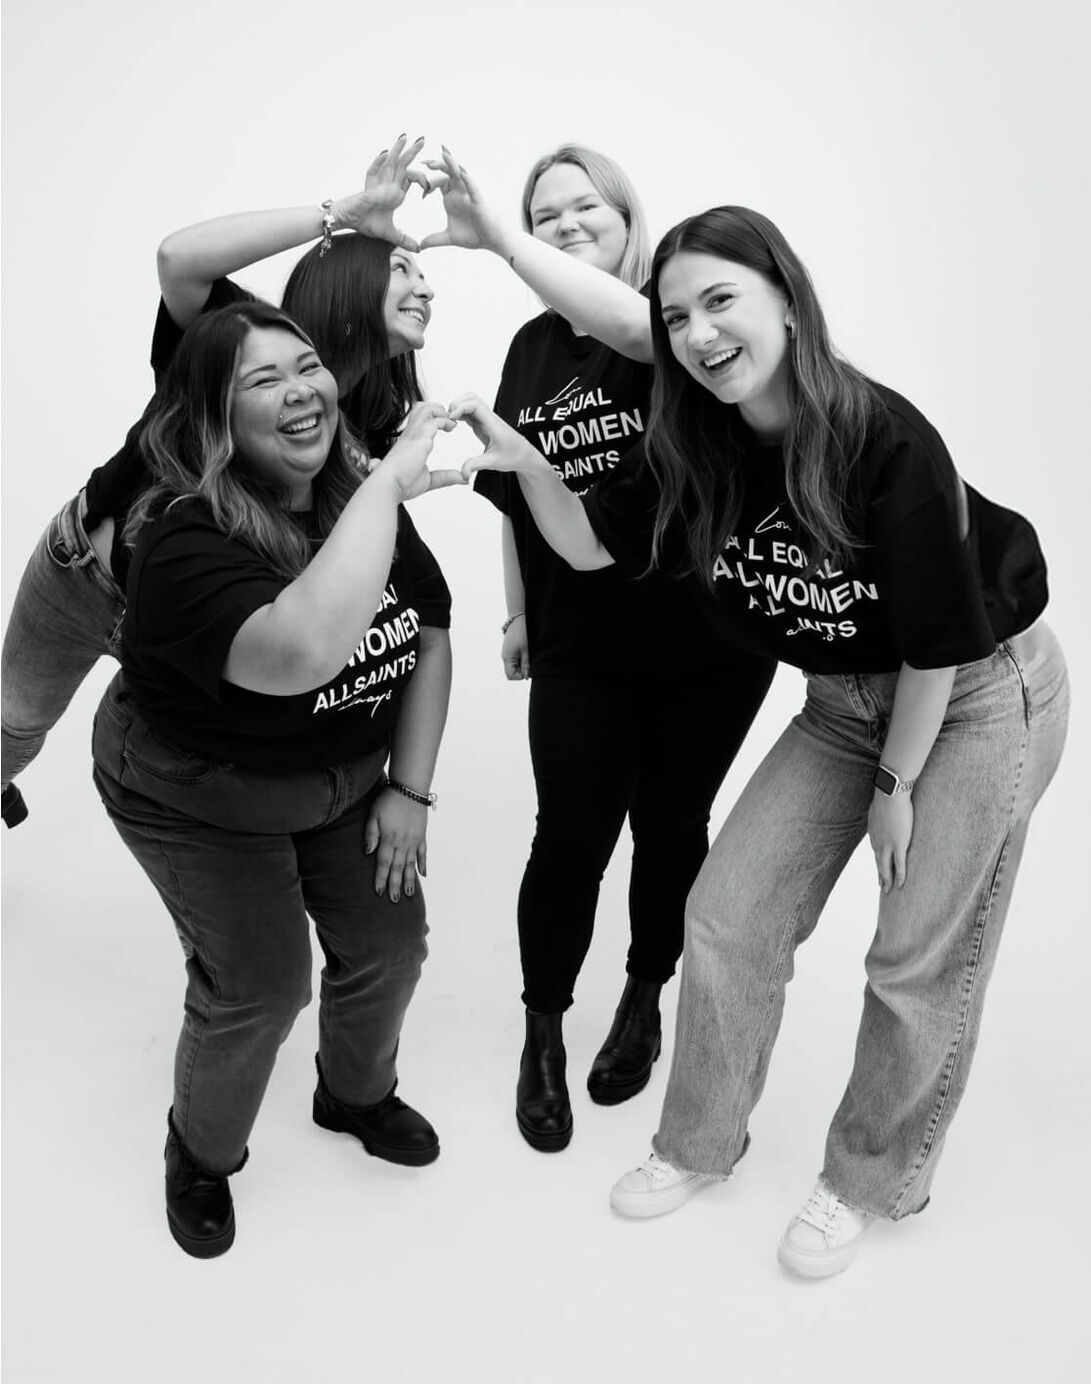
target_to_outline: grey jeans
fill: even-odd
[[[923,1208],[944,1138],[967,1082],[990,976],[1032,812],[1058,765],[1066,733],[1069,699],[1065,662],[1052,632],[1041,622],[985,659],[959,668],[942,728],[913,793],[914,825],[905,887],[880,896],[877,930],[866,958],[867,982],[852,1074],[828,1132],[823,1177],[832,1190],[854,1207],[894,1220]],[[689,895],[674,1057],[654,1149],[686,1170],[724,1176],[742,1153],[749,1115],[761,1095],[798,944],[808,937],[835,882],[866,831],[873,779],[892,706],[897,674],[808,677],[806,702],[743,791],[714,843]]]
[[[125,597],[90,545],[81,517],[82,491],[54,516],[27,563],[14,600],[4,639],[2,661],[2,783],[4,787],[31,762],[91,668],[103,654],[117,655]]]
[[[364,827],[374,795],[384,784],[385,749],[329,768],[264,771],[225,764],[179,748],[145,722],[118,673],[104,695],[96,717],[93,739],[94,779],[112,821],[170,912],[185,956],[187,984],[175,1065],[173,1124],[191,1155],[207,1169],[226,1173],[239,1166],[281,1044],[310,996],[312,958],[307,914],[313,918],[325,961],[321,979],[318,1051],[325,1082],[334,1098],[352,1106],[374,1105],[394,1090],[399,1033],[427,951],[424,899],[419,889],[395,903],[375,893],[375,856],[364,854]]]

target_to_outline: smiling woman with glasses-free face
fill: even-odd
[[[230,423],[232,436],[240,463],[274,487],[288,490],[292,509],[309,508],[313,479],[326,463],[338,423],[337,385],[311,345],[283,328],[257,326],[249,331],[240,348],[231,392]]]
[[[618,274],[628,241],[629,230],[622,213],[605,198],[582,168],[573,163],[556,162],[539,176],[530,199],[530,228],[535,236],[613,275]]]
[[[783,432],[791,418],[788,389],[791,310],[784,292],[756,269],[705,253],[681,251],[665,262],[658,281],[661,311],[672,354],[685,371],[724,404],[737,404],[743,417],[756,432],[775,435]]]

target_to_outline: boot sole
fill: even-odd
[[[621,1104],[641,1092],[648,1085],[654,1064],[659,1058],[662,1048],[662,1040],[660,1036],[650,1066],[637,1076],[624,1083],[598,1083],[589,1075],[587,1088],[592,1101],[598,1105],[611,1106]]]
[[[168,1211],[167,1218],[170,1234],[177,1244],[190,1256],[200,1259],[210,1259],[221,1255],[231,1248],[235,1238],[236,1229],[233,1210],[230,1222],[218,1236],[197,1238],[187,1234],[178,1227]]]
[[[403,1148],[384,1144],[332,1120],[328,1120],[316,1107],[312,1113],[315,1124],[331,1132],[345,1133],[358,1140],[368,1154],[398,1165],[417,1167],[430,1164],[438,1158],[440,1151],[439,1143],[421,1148]]]
[[[571,1119],[564,1129],[557,1131],[544,1132],[536,1130],[525,1123],[518,1109],[516,1117],[519,1130],[526,1142],[537,1151],[546,1152],[558,1152],[567,1147],[571,1140],[573,1129],[573,1123]]]

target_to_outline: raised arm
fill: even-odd
[[[595,570],[611,565],[614,559],[596,536],[581,502],[564,484],[547,460],[476,395],[466,394],[453,402],[447,410],[451,420],[465,420],[485,447],[484,454],[470,459],[463,465],[462,474],[467,478],[478,470],[487,469],[515,473],[539,531],[549,544],[569,565],[578,570]]]
[[[316,205],[229,214],[173,232],[159,246],[157,261],[162,297],[172,318],[183,329],[201,313],[214,281],[277,253],[320,238],[325,230],[323,206]],[[367,170],[364,189],[330,202],[330,230],[352,230],[416,251],[417,242],[394,227],[393,214],[414,181],[428,192],[428,176],[408,166],[423,146],[423,138],[408,144],[401,135],[390,149],[382,151]]]
[[[223,672],[224,679],[253,691],[276,695],[290,695],[312,689],[341,669],[373,620],[389,576],[396,534],[398,505],[430,489],[465,482],[459,471],[429,471],[426,464],[437,432],[454,427],[439,404],[415,405],[399,438],[384,460],[356,490],[324,544],[302,573],[268,604],[253,612],[240,628],[230,648]]]
[[[448,245],[471,249],[486,249],[503,258],[526,284],[577,328],[633,360],[649,363],[652,359],[651,333],[648,300],[616,277],[579,260],[521,230],[503,224],[486,204],[483,196],[463,165],[445,147],[443,159],[425,161],[437,176],[447,216],[446,230],[425,236],[420,249]]]

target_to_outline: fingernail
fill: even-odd
[[[391,893],[390,896],[391,902],[396,904],[399,900],[399,894],[395,893]]]

